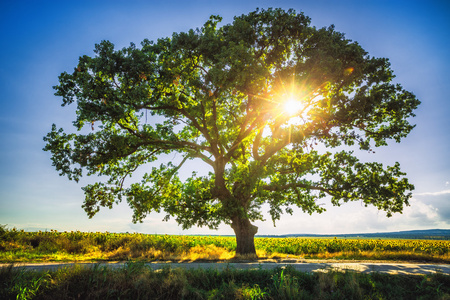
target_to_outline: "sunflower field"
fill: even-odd
[[[14,229],[6,229],[3,225],[0,229],[0,262],[39,261],[77,261],[110,260],[192,260],[200,259],[209,260],[224,260],[233,258],[236,245],[235,238],[228,236],[157,235],[153,234],[97,232],[82,232],[78,231],[64,232],[59,232],[55,230],[46,231],[30,232]],[[446,262],[450,263],[450,241],[446,240],[368,239],[326,238],[268,238],[258,237],[254,239],[258,256],[262,259],[319,259],[372,260],[392,260]]]

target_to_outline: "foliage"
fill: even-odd
[[[269,9],[256,11],[235,18],[233,23],[219,27],[220,17],[212,16],[201,29],[178,33],[155,42],[144,40],[140,49],[133,44],[118,51],[110,41],[104,41],[95,46],[95,57],[82,56],[72,74],[61,73],[55,94],[62,97],[63,106],[76,102],[78,115],[73,123],[79,133],[68,133],[54,126],[44,139],[47,143],[44,150],[51,152],[53,164],[60,173],[77,182],[85,170],[88,175],[99,175],[108,180],[85,186],[84,209],[91,218],[102,207],[112,207],[125,197],[134,212],[133,221],[141,221],[152,211],[166,211],[166,219],[173,217],[182,227],[201,226],[216,228],[223,222],[231,225],[237,235],[237,252],[254,253],[253,238],[258,229],[249,222],[263,219],[260,206],[267,202],[272,220],[277,221],[283,212],[292,213],[295,205],[309,214],[325,210],[316,200],[330,195],[333,206],[356,200],[385,211],[388,217],[407,206],[413,187],[401,171],[398,163],[385,167],[379,163],[358,161],[353,150],[372,151],[372,147],[385,146],[390,139],[398,142],[413,129],[408,119],[420,103],[413,94],[391,81],[394,77],[388,59],[371,57],[359,44],[347,39],[332,26],[320,29],[310,26],[310,18],[293,10]],[[127,185],[125,181],[134,171],[169,153],[179,153],[181,158],[146,170],[141,181]],[[188,159],[204,162],[212,171],[207,175],[198,176],[195,171],[185,181],[180,178],[179,171]],[[287,111],[284,107],[293,96],[299,103],[298,108]]]
[[[193,260],[200,259],[213,260],[230,258],[236,246],[236,241],[233,237],[209,236],[191,236],[157,235],[99,232],[58,232],[54,230],[43,232],[29,232],[5,229],[5,233],[0,238],[0,261],[6,262],[29,261],[56,260],[163,260],[171,259],[180,260]],[[396,260],[414,260],[444,262],[450,262],[450,241],[434,240],[348,239],[325,238],[255,238],[255,245],[259,255],[263,258],[277,257],[281,258],[288,255],[292,258],[322,258]]]
[[[0,297],[5,300],[14,299],[154,299],[420,299],[448,299],[450,295],[450,276],[441,274],[421,276],[392,275],[375,273],[365,274],[351,272],[301,273],[292,268],[268,270],[238,270],[229,268],[222,271],[207,269],[192,269],[188,270],[167,268],[159,272],[154,271],[142,264],[130,263],[121,269],[112,269],[96,266],[90,268],[72,267],[49,272],[36,272],[10,267],[0,267]]]

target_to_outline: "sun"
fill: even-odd
[[[303,109],[303,104],[298,100],[293,97],[289,97],[284,103],[284,110],[288,115],[292,116],[296,114],[301,110]]]

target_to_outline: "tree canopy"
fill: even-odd
[[[223,221],[235,230],[239,254],[254,253],[253,237],[257,230],[250,222],[263,219],[261,205],[268,203],[274,223],[283,212],[292,213],[295,206],[310,214],[324,210],[317,200],[328,196],[334,205],[356,200],[385,211],[388,216],[403,209],[408,203],[413,187],[401,171],[398,163],[386,167],[376,162],[361,162],[356,156],[357,151],[372,151],[373,147],[385,146],[390,139],[399,142],[415,127],[407,121],[420,103],[414,95],[393,82],[394,75],[387,58],[372,58],[359,44],[348,39],[333,27],[319,28],[311,26],[309,17],[291,10],[268,9],[255,11],[235,18],[231,24],[220,26],[221,17],[213,16],[199,29],[179,33],[154,41],[144,40],[139,48],[133,44],[117,51],[109,40],[95,45],[95,57],[82,56],[71,74],[65,72],[60,75],[55,95],[61,96],[63,107],[76,102],[75,134],[54,126],[44,139],[47,143],[44,150],[52,152],[52,163],[60,173],[77,182],[83,174],[102,176],[105,180],[83,187],[85,194],[84,209],[91,218],[102,207],[110,207],[125,199],[134,212],[133,222],[142,221],[151,211],[164,212],[186,228],[198,225],[216,229]],[[212,170],[208,175],[197,175],[196,170],[185,180],[180,179],[179,172],[187,160],[199,159]],[[182,159],[155,167],[156,160],[163,154],[179,153]],[[126,183],[126,179],[140,167],[146,172],[139,182]]]

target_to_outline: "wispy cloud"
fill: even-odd
[[[444,195],[449,194],[450,196],[450,188],[449,190],[445,190],[436,192],[429,192],[414,194],[414,196],[433,196]]]
[[[415,206],[415,212],[420,213],[429,212],[425,219],[432,220],[436,223],[446,227],[450,226],[450,190],[441,190],[443,191],[421,193],[415,194],[413,200],[415,201],[411,203],[411,207]]]

